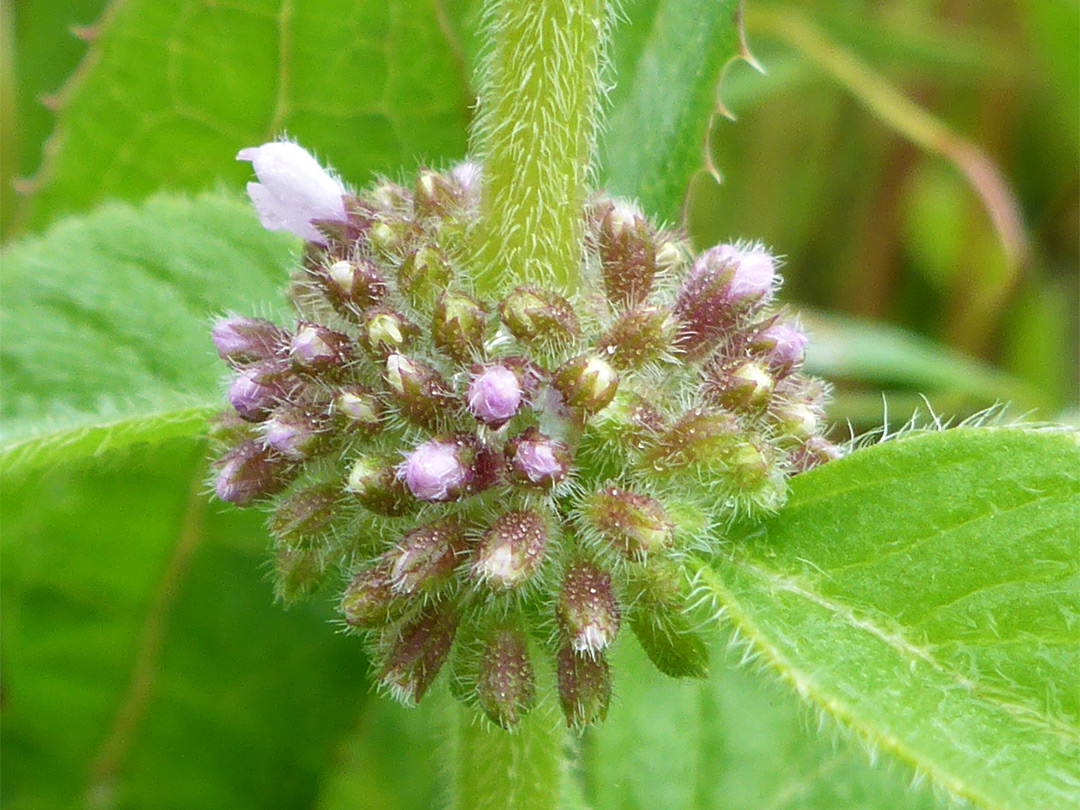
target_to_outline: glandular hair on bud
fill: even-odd
[[[407,512],[414,506],[415,501],[398,474],[398,464],[396,460],[379,454],[364,454],[355,459],[349,473],[346,488],[368,510],[384,516],[397,516]]]
[[[621,315],[598,340],[597,349],[617,369],[634,369],[659,359],[669,352],[676,334],[678,325],[670,310],[664,307],[642,306]]]
[[[590,655],[576,652],[568,645],[560,649],[556,658],[558,692],[560,705],[569,726],[576,727],[602,722],[606,717],[611,695],[611,680],[609,664],[603,654]]]
[[[407,705],[415,704],[423,697],[446,660],[457,630],[458,616],[450,601],[438,601],[427,604],[418,615],[405,621],[400,627],[389,628],[385,631],[387,647],[378,680],[396,700]]]
[[[459,362],[465,362],[478,353],[483,345],[486,325],[486,313],[482,305],[470,296],[456,292],[443,294],[438,301],[432,316],[432,338],[435,346]]]
[[[603,409],[614,399],[620,380],[618,373],[604,358],[594,353],[573,358],[562,365],[554,374],[552,385],[561,395],[564,402],[572,407],[579,408],[587,413],[595,413]]]
[[[612,589],[610,573],[588,560],[578,559],[571,562],[564,572],[556,605],[556,618],[574,652],[595,655],[612,643],[619,630],[621,611]]]
[[[387,555],[392,584],[396,593],[409,594],[423,590],[431,591],[445,583],[452,574],[465,550],[466,543],[465,524],[456,516],[448,516],[428,523],[407,533]]]
[[[269,522],[269,528],[272,535],[280,540],[293,544],[305,542],[325,531],[332,524],[339,495],[338,487],[333,484],[317,484],[293,492],[279,502],[274,509]]]
[[[741,430],[736,419],[730,413],[693,409],[685,414],[673,425],[653,440],[644,454],[644,462],[658,472],[723,461],[741,441]]]
[[[437,370],[419,360],[395,353],[386,357],[384,377],[391,394],[397,402],[400,412],[409,422],[430,430],[436,427],[440,417],[459,404],[449,386]]]
[[[633,307],[642,303],[651,291],[657,267],[654,235],[642,213],[625,202],[617,201],[608,205],[601,219],[598,232],[598,244],[604,288],[608,298],[614,305],[621,307]]]
[[[477,701],[484,714],[494,723],[505,729],[513,728],[523,716],[531,710],[535,702],[535,675],[529,656],[525,635],[518,628],[498,627],[487,638],[480,658],[477,679]]]
[[[290,479],[290,465],[288,460],[273,452],[255,440],[246,440],[237,445],[223,456],[218,463],[219,467],[215,483],[215,492],[218,498],[238,506],[243,506],[278,492],[286,486]]]
[[[768,367],[756,361],[718,363],[706,369],[703,393],[709,401],[734,411],[753,413],[759,412],[767,406],[772,396],[776,382]]]
[[[661,552],[673,544],[675,526],[660,502],[649,496],[631,492],[609,485],[589,497],[582,505],[582,516],[587,526],[597,533],[609,545],[628,557],[644,557]]]
[[[294,367],[303,372],[318,374],[341,368],[352,359],[350,340],[348,336],[315,323],[301,323],[290,344],[289,353]]]
[[[365,386],[355,385],[347,385],[338,390],[331,403],[331,415],[338,425],[347,430],[375,431],[379,428],[383,409],[382,404],[373,390]]]
[[[397,597],[392,585],[392,579],[389,566],[384,560],[378,563],[361,569],[352,577],[343,594],[339,608],[349,626],[366,629],[377,627],[394,615],[399,605]]]
[[[361,257],[353,259],[336,261],[324,267],[320,267],[313,273],[326,298],[337,311],[347,317],[354,318],[362,311],[380,302],[387,294],[387,284],[371,260]]]
[[[220,357],[227,362],[234,365],[242,365],[275,358],[288,346],[289,334],[272,323],[264,319],[229,316],[216,320],[211,331],[211,337]]]
[[[325,574],[325,566],[317,550],[286,545],[278,550],[274,562],[274,575],[275,595],[287,604],[295,601],[311,593],[323,581]]]
[[[316,415],[302,408],[287,405],[278,407],[263,424],[263,436],[268,446],[293,461],[301,461],[315,456],[329,448],[329,436],[321,419]]]
[[[512,480],[521,486],[540,488],[550,488],[562,482],[568,475],[572,455],[568,446],[563,442],[552,439],[544,435],[536,427],[530,427],[507,443],[504,451]]]
[[[515,509],[507,512],[498,517],[485,532],[476,547],[472,569],[474,576],[496,589],[509,589],[521,585],[535,573],[543,561],[548,541],[549,530],[546,519],[533,509]]]
[[[452,276],[452,271],[447,257],[438,249],[431,247],[424,247],[407,255],[399,270],[400,286],[405,295],[415,307],[429,307],[448,286]]]
[[[579,330],[577,317],[569,302],[555,292],[532,285],[523,285],[514,289],[499,305],[499,313],[503,323],[517,339],[526,343],[560,343],[577,336]]]
[[[414,336],[418,331],[417,327],[396,311],[387,307],[374,307],[364,312],[360,318],[361,324],[360,343],[371,356],[380,359],[409,346]]]

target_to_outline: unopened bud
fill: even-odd
[[[531,710],[535,702],[535,678],[533,668],[529,658],[526,639],[523,633],[516,629],[498,628],[488,637],[480,659],[477,683],[477,697],[480,708],[490,720],[505,729],[510,729],[526,714]]]
[[[269,446],[291,460],[300,461],[319,454],[327,449],[329,436],[321,419],[306,410],[291,406],[283,406],[276,409],[269,418],[263,423],[264,439]]]
[[[341,313],[349,317],[353,317],[382,300],[387,293],[386,283],[372,261],[364,258],[358,258],[354,260],[340,260],[316,271],[315,277],[330,303]]]
[[[450,516],[433,521],[407,533],[387,556],[392,584],[396,593],[409,594],[421,590],[433,590],[448,580],[466,548],[465,524],[458,517]]]
[[[228,400],[239,416],[249,422],[260,422],[265,420],[295,380],[290,373],[286,364],[280,361],[271,360],[262,362],[243,369],[233,381],[228,392]]]
[[[500,427],[516,414],[523,401],[522,383],[516,371],[501,365],[491,365],[477,372],[472,376],[467,390],[466,399],[469,411],[475,418],[493,428]]]
[[[286,332],[267,320],[255,318],[246,318],[238,316],[229,316],[216,320],[211,331],[211,337],[220,357],[233,365],[240,365],[272,359],[280,355],[287,345],[289,337]]]
[[[670,237],[661,241],[656,250],[656,263],[658,271],[671,272],[679,268],[686,260],[688,251],[685,245],[677,239]]]
[[[432,334],[434,345],[459,362],[465,362],[481,349],[484,339],[486,314],[482,305],[474,299],[461,293],[446,293],[438,299],[432,318]]]
[[[385,214],[394,213],[404,213],[412,207],[412,198],[408,189],[400,184],[384,179],[377,183],[371,190],[368,195],[371,204],[380,212]]]
[[[347,430],[354,429],[366,431],[376,431],[381,424],[382,405],[377,396],[371,389],[357,385],[350,385],[342,388],[334,396],[331,406],[331,414],[338,424]]]
[[[419,500],[431,502],[440,502],[453,500],[465,494],[473,478],[472,463],[475,457],[475,450],[465,438],[451,437],[434,438],[423,443],[408,454],[400,467],[399,474],[411,493]]]
[[[672,544],[674,536],[674,524],[658,501],[648,496],[623,490],[610,485],[587,498],[582,507],[582,515],[589,526],[599,533],[604,541],[628,557],[643,557],[660,552]]]
[[[316,374],[342,367],[352,359],[352,353],[348,336],[314,323],[301,323],[290,344],[290,357],[294,366],[299,370]]]
[[[286,545],[278,550],[274,560],[274,575],[275,595],[287,604],[291,603],[311,593],[323,581],[326,571],[324,562],[316,550]]]
[[[450,410],[459,407],[450,388],[439,373],[429,365],[395,352],[386,358],[384,377],[403,416],[412,423],[430,430],[436,427],[440,417]]]
[[[568,446],[564,443],[547,437],[534,427],[530,427],[524,432],[507,443],[505,453],[512,479],[517,483],[528,487],[550,488],[565,480],[570,468],[571,456]]]
[[[257,499],[271,495],[283,489],[288,482],[290,466],[288,461],[254,440],[247,440],[236,446],[221,458],[215,485],[215,493],[219,499],[240,506],[246,505]]]
[[[611,365],[598,355],[581,355],[566,362],[555,372],[552,385],[562,395],[564,402],[572,407],[579,408],[587,413],[596,413],[608,405],[614,397],[619,384],[619,376]]]
[[[693,629],[691,618],[683,611],[688,601],[687,589],[688,583],[684,573],[675,563],[651,560],[649,565],[631,568],[628,580],[629,625],[649,658],[660,671],[672,677],[681,678],[690,677],[699,678],[707,675],[708,653],[704,643]]]
[[[644,454],[644,461],[657,471],[691,467],[712,462],[722,462],[740,442],[741,430],[734,416],[725,412],[715,412],[693,409],[685,414],[671,427],[655,438]]]
[[[383,358],[392,353],[398,352],[408,345],[418,332],[418,328],[399,313],[387,307],[377,307],[368,310],[361,315],[361,329],[360,342],[371,355],[377,358]]]
[[[538,342],[563,342],[579,334],[577,318],[568,301],[557,293],[531,285],[523,285],[514,289],[499,305],[499,314],[504,324],[517,339],[527,343]]]
[[[574,651],[594,655],[604,649],[612,643],[619,629],[620,621],[620,609],[612,591],[610,574],[587,560],[578,560],[569,564],[565,570],[556,606],[556,616]]]
[[[751,343],[751,348],[762,355],[764,360],[779,377],[786,376],[801,367],[805,354],[805,347],[808,341],[806,334],[789,324],[781,321],[774,323],[755,335]]]
[[[776,381],[771,375],[769,369],[757,362],[750,361],[739,363],[718,363],[709,367],[705,373],[704,393],[708,400],[731,410],[750,413],[759,412],[767,406],[772,396]]]
[[[652,231],[642,213],[625,202],[617,201],[608,205],[599,226],[598,235],[598,244],[604,287],[609,301],[620,307],[635,307],[644,302],[651,291],[656,271],[656,248]]]
[[[678,328],[671,311],[665,308],[644,306],[629,311],[620,316],[600,338],[597,347],[600,352],[616,369],[633,369],[658,359],[670,350]]]
[[[453,181],[457,184],[463,204],[469,207],[474,207],[479,200],[481,176],[481,167],[479,163],[472,161],[463,161],[454,167],[450,174]]]
[[[419,172],[414,189],[414,203],[416,214],[421,217],[444,216],[454,211],[460,204],[459,194],[453,183],[443,176],[433,171],[424,169]]]
[[[438,248],[424,247],[409,254],[402,263],[399,272],[400,285],[403,292],[414,306],[430,305],[447,287],[452,277],[452,269],[446,256]]]
[[[590,655],[575,652],[571,647],[565,646],[557,653],[557,680],[560,705],[569,726],[577,727],[603,721],[606,717],[611,695],[611,680],[609,664],[603,654]]]
[[[257,438],[257,427],[251,422],[244,419],[234,410],[225,410],[215,414],[208,419],[208,438],[214,443],[230,447],[249,439]]]
[[[429,603],[416,617],[405,622],[402,627],[389,629],[391,639],[379,677],[380,683],[400,702],[410,705],[419,701],[431,685],[445,661],[453,643],[458,623],[457,615],[449,601]]]
[[[401,260],[412,248],[422,235],[421,229],[413,222],[401,219],[393,215],[383,215],[373,222],[367,234],[368,240],[374,251],[385,259],[393,261]]]
[[[398,476],[398,465],[387,457],[376,455],[363,455],[355,460],[349,474],[346,489],[356,496],[357,500],[368,510],[382,515],[393,516],[404,514],[412,508],[415,502],[404,483]]]
[[[790,465],[795,473],[801,473],[820,465],[839,458],[843,455],[842,449],[837,445],[820,436],[811,436],[802,444],[794,450],[790,452],[788,457]]]
[[[330,524],[335,516],[339,492],[337,486],[330,484],[320,484],[301,489],[287,496],[276,505],[269,522],[269,530],[275,537],[292,545],[298,544],[323,532]]]
[[[520,585],[535,573],[543,561],[548,541],[548,526],[543,516],[531,509],[518,509],[509,511],[497,518],[484,534],[476,548],[473,566],[474,575],[496,589],[509,589]]]
[[[355,574],[345,589],[340,604],[340,610],[349,626],[366,629],[374,628],[384,623],[396,613],[400,605],[392,586],[389,568],[384,562],[362,569]]]

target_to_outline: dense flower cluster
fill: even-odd
[[[287,600],[302,595],[339,570],[347,577],[340,607],[345,623],[367,640],[379,683],[405,703],[419,700],[442,669],[449,668],[451,691],[503,727],[512,727],[552,682],[568,722],[577,726],[604,718],[612,689],[606,651],[626,625],[661,670],[675,676],[703,675],[707,655],[688,618],[681,555],[702,548],[736,515],[775,509],[783,501],[786,477],[837,455],[823,435],[823,384],[800,373],[806,337],[791,318],[772,304],[778,280],[775,259],[759,245],[720,245],[692,258],[683,238],[656,229],[631,204],[597,195],[588,208],[580,292],[523,284],[486,299],[470,284],[470,227],[478,215],[480,168],[465,162],[447,173],[421,171],[412,189],[387,181],[353,195],[294,144],[276,143],[240,152],[260,177],[248,190],[265,226],[297,232],[307,243],[288,293],[297,317],[288,327],[234,314],[216,321],[211,335],[221,357],[234,371],[228,410],[215,420],[217,496],[240,506],[263,504],[270,509],[278,593]]]

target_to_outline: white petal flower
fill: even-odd
[[[325,243],[325,237],[310,223],[314,220],[344,221],[347,217],[342,197],[345,192],[343,185],[326,171],[306,150],[294,143],[281,141],[243,149],[236,155],[238,160],[250,161],[260,182],[247,183],[247,191],[259,215],[261,224],[268,229],[289,231],[311,242]]]

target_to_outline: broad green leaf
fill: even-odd
[[[706,165],[706,136],[717,101],[717,87],[723,66],[740,52],[735,0],[639,0],[627,4],[626,12],[633,22],[615,38],[614,60],[617,82],[611,94],[609,118],[601,136],[600,159],[602,183],[613,193],[638,198],[647,213],[673,221],[680,219],[681,205],[692,176]]]
[[[221,400],[222,366],[209,339],[210,317],[231,309],[254,315],[278,304],[296,242],[292,239],[264,231],[244,201],[207,194],[196,199],[157,197],[136,208],[125,204],[109,204],[90,216],[57,223],[45,236],[28,238],[4,251],[0,294],[4,303],[0,324],[5,336],[0,354],[5,393],[0,409],[4,424],[0,460],[5,468],[48,465],[148,442],[201,433],[207,415]]]
[[[11,809],[83,807],[284,808],[311,806],[339,739],[352,727],[369,692],[359,643],[333,632],[326,598],[285,611],[273,602],[271,584],[260,571],[267,541],[261,515],[210,505],[203,491],[202,446],[188,441],[169,444],[111,467],[4,478],[0,503],[4,514],[0,597],[3,619],[4,702],[1,804]]]
[[[759,674],[738,665],[738,653],[715,649],[708,681],[676,681],[659,675],[634,643],[622,643],[614,654],[618,696],[604,725],[588,734],[583,752],[587,793],[595,810],[777,810],[926,810],[941,806],[929,790],[912,790],[909,775],[884,763],[872,768],[865,752],[856,745],[822,736],[807,720],[805,707],[791,694],[782,694]]]
[[[759,531],[731,536],[724,552],[699,569],[699,581],[762,664],[775,671],[812,705],[876,749],[893,755],[947,790],[982,807],[1038,810],[1074,806],[1080,799],[1080,707],[1076,687],[1080,647],[1080,447],[1075,433],[983,428],[919,434],[872,447],[793,479],[789,504]]]
[[[286,132],[336,167],[347,180],[363,186],[372,172],[395,172],[399,166],[459,157],[464,153],[467,103],[463,73],[430,2],[419,0],[356,3],[352,0],[298,3],[287,0],[248,0],[242,4],[146,0],[113,4],[99,26],[89,54],[61,95],[56,128],[27,213],[31,225],[39,226],[68,211],[84,211],[105,197],[139,198],[166,186],[174,190],[202,190],[219,177],[238,188],[249,175],[251,166],[234,161],[237,150],[260,143]]]

